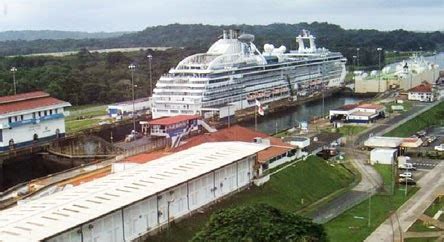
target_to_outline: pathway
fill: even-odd
[[[434,168],[417,182],[421,188],[405,203],[395,212],[397,219],[389,218],[374,231],[365,241],[371,242],[382,241],[402,241],[402,239],[408,229],[424,212],[433,202],[438,194],[444,190],[444,176],[441,175],[444,171],[444,164],[442,163]],[[394,220],[396,224],[393,224]]]

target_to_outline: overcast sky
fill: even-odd
[[[279,22],[292,23],[318,21],[338,24],[345,28],[372,28],[381,30],[402,29],[425,31],[438,30],[444,30],[444,0],[220,0],[216,1],[212,0],[0,0],[1,13],[0,22],[0,31],[11,30],[39,30],[46,29],[55,30],[98,31],[132,31],[141,30],[149,26],[162,25],[173,23],[200,23],[217,25],[222,24],[267,24]]]

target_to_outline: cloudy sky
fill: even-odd
[[[0,0],[0,31],[11,30],[38,30],[45,29],[58,30],[95,31],[130,31],[141,30],[148,26],[161,25],[173,23],[235,24],[266,24],[278,22],[293,23],[301,22],[324,21],[341,25],[345,28],[373,28],[383,30],[397,29],[401,28],[411,30],[427,31],[434,30],[444,30],[444,0],[217,0],[74,0]]]

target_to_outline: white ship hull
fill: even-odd
[[[157,82],[153,97],[153,107],[152,112],[153,118],[180,115],[201,115],[207,118],[214,116],[221,118],[234,114],[235,110],[240,110],[254,106],[256,99],[265,104],[291,97],[295,99],[319,93],[328,89],[342,86],[345,78],[345,58],[339,53],[328,52],[324,49],[317,49],[313,46],[285,53],[285,47],[274,49],[266,45],[263,54],[259,53],[251,41],[245,40],[252,37],[234,36],[227,37],[224,32],[224,38],[215,43],[207,53],[193,55],[182,60],[176,68],[172,69]],[[309,39],[312,45],[311,35],[306,35],[297,41],[305,38]]]

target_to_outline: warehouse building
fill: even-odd
[[[329,117],[331,122],[357,123],[370,123],[380,118],[385,118],[385,108],[383,105],[375,104],[362,104],[358,105],[354,104],[348,104],[350,105],[345,105],[336,109],[329,110]]]
[[[59,241],[68,242],[93,241],[97,242],[130,241],[167,225],[172,221],[187,215],[227,195],[251,184],[258,152],[267,148],[267,145],[241,142],[220,142],[203,144],[178,153],[172,154],[96,180],[5,210],[0,213],[0,237],[2,241]]]
[[[436,100],[436,99],[432,85],[426,82],[424,82],[419,85],[415,87],[408,90],[408,100],[418,101],[425,102],[432,102]]]
[[[48,141],[65,135],[65,121],[64,123],[65,114],[64,107],[72,106],[67,102],[51,97],[48,93],[37,91],[28,93],[0,97],[0,152],[31,145],[37,142]]]

